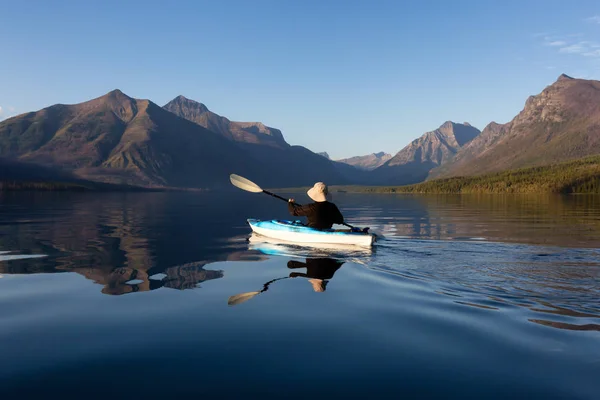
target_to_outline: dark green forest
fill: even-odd
[[[524,168],[476,176],[457,177],[428,181],[417,184],[402,186],[338,186],[332,187],[332,191],[371,193],[441,193],[446,194],[499,193],[600,193],[600,156],[592,156],[581,159],[545,166]]]

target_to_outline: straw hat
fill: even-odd
[[[322,182],[316,182],[312,188],[307,191],[309,197],[316,202],[323,202],[328,201],[330,197],[327,186]]]

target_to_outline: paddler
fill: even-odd
[[[289,275],[290,278],[303,277],[310,278],[309,280],[315,292],[324,292],[329,281],[335,273],[345,262],[329,258],[307,258],[305,263],[293,260],[288,261],[287,266],[291,269],[306,268],[306,273],[292,272]]]
[[[315,202],[304,205],[298,205],[293,198],[289,199],[288,204],[288,209],[291,215],[296,216],[306,216],[308,220],[307,226],[319,229],[330,229],[333,224],[344,224],[344,218],[336,205],[330,201],[330,195],[327,186],[322,182],[316,182],[312,188],[307,191],[308,196]]]

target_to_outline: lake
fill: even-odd
[[[270,242],[251,235],[246,218],[289,218],[285,203],[264,195],[239,192],[217,193],[0,193],[0,398],[172,398],[179,395],[215,398],[263,397],[272,398],[457,398],[598,399],[600,388],[600,196],[441,196],[333,194],[348,223],[369,227],[386,235],[372,250],[315,249]],[[297,201],[306,201],[306,196],[295,194]]]

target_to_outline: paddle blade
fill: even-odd
[[[260,187],[253,182],[247,179],[235,174],[230,174],[230,180],[233,185],[243,190],[255,193],[259,193],[263,191]]]
[[[244,293],[236,295],[229,297],[228,301],[228,305],[231,306],[237,305],[249,300],[260,293],[260,292],[256,291],[258,292],[252,292]]]

